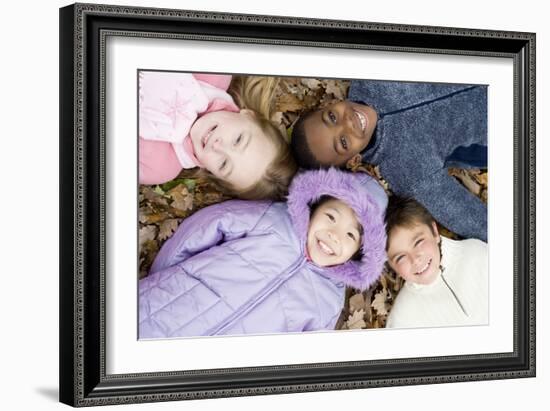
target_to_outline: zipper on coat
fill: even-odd
[[[284,282],[288,280],[300,267],[306,263],[306,260],[301,256],[282,276],[278,276],[265,287],[258,292],[255,298],[228,317],[229,318],[216,328],[210,330],[204,335],[216,335],[222,332],[236,321],[246,314],[271,294],[272,290],[279,287]]]
[[[450,286],[445,278],[443,274],[444,273],[444,269],[442,266],[441,271],[441,277],[444,283],[452,294],[455,300],[464,314],[468,317],[470,317],[469,316],[463,305],[458,297],[454,291]]]

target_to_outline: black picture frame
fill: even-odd
[[[73,406],[85,406],[344,389],[530,377],[535,376],[535,33],[496,31],[252,15],[84,4],[75,4],[60,9],[60,401]],[[514,352],[397,360],[376,360],[302,365],[285,365],[202,371],[176,370],[171,372],[107,375],[105,371],[105,235],[108,218],[105,214],[106,176],[105,158],[104,57],[105,39],[108,35],[183,38],[188,37],[231,42],[347,48],[391,51],[509,58],[513,60],[514,80],[514,268]]]

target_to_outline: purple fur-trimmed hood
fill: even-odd
[[[346,172],[332,168],[327,170],[305,171],[295,176],[289,189],[288,202],[288,210],[298,236],[302,245],[305,249],[310,217],[310,206],[324,195],[329,195],[344,202],[353,209],[363,228],[362,245],[361,244],[362,257],[360,261],[349,261],[341,265],[326,268],[328,274],[350,286],[360,290],[364,290],[371,286],[381,275],[386,256],[385,248],[386,238],[384,219],[384,215],[387,198],[382,188],[369,175]]]

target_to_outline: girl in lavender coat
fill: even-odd
[[[150,275],[139,282],[139,339],[191,336],[297,332],[334,329],[344,303],[346,285],[363,291],[377,280],[384,264],[386,239],[383,216],[387,201],[385,193],[375,180],[364,174],[354,174],[331,169],[305,172],[295,177],[291,185],[287,203],[277,202],[232,200],[205,208],[184,221],[170,240],[165,243],[153,264]]]

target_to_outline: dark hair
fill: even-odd
[[[339,200],[333,196],[327,195],[322,195],[318,200],[313,203],[310,203],[310,220],[313,215],[318,208],[325,203],[331,200]],[[361,246],[360,246],[356,252],[351,256],[350,260],[356,261],[360,261],[363,255],[361,250]],[[361,237],[361,244],[362,244],[363,227],[361,223],[359,223],[359,229]]]
[[[386,250],[388,249],[391,231],[397,227],[403,227],[410,228],[418,224],[424,224],[428,226],[433,234],[435,234],[432,224],[434,219],[427,209],[414,199],[409,197],[401,197],[394,195],[389,197],[388,204],[385,215],[385,220],[387,237]]]
[[[328,166],[322,164],[316,159],[309,146],[306,137],[304,125],[305,121],[317,110],[311,110],[302,114],[294,124],[291,135],[290,147],[294,158],[300,167],[307,169],[312,169],[327,168]]]
[[[336,200],[336,198],[332,196],[328,195],[322,195],[317,201],[309,203],[310,213],[310,219],[314,214],[317,209],[322,205],[331,200]]]

